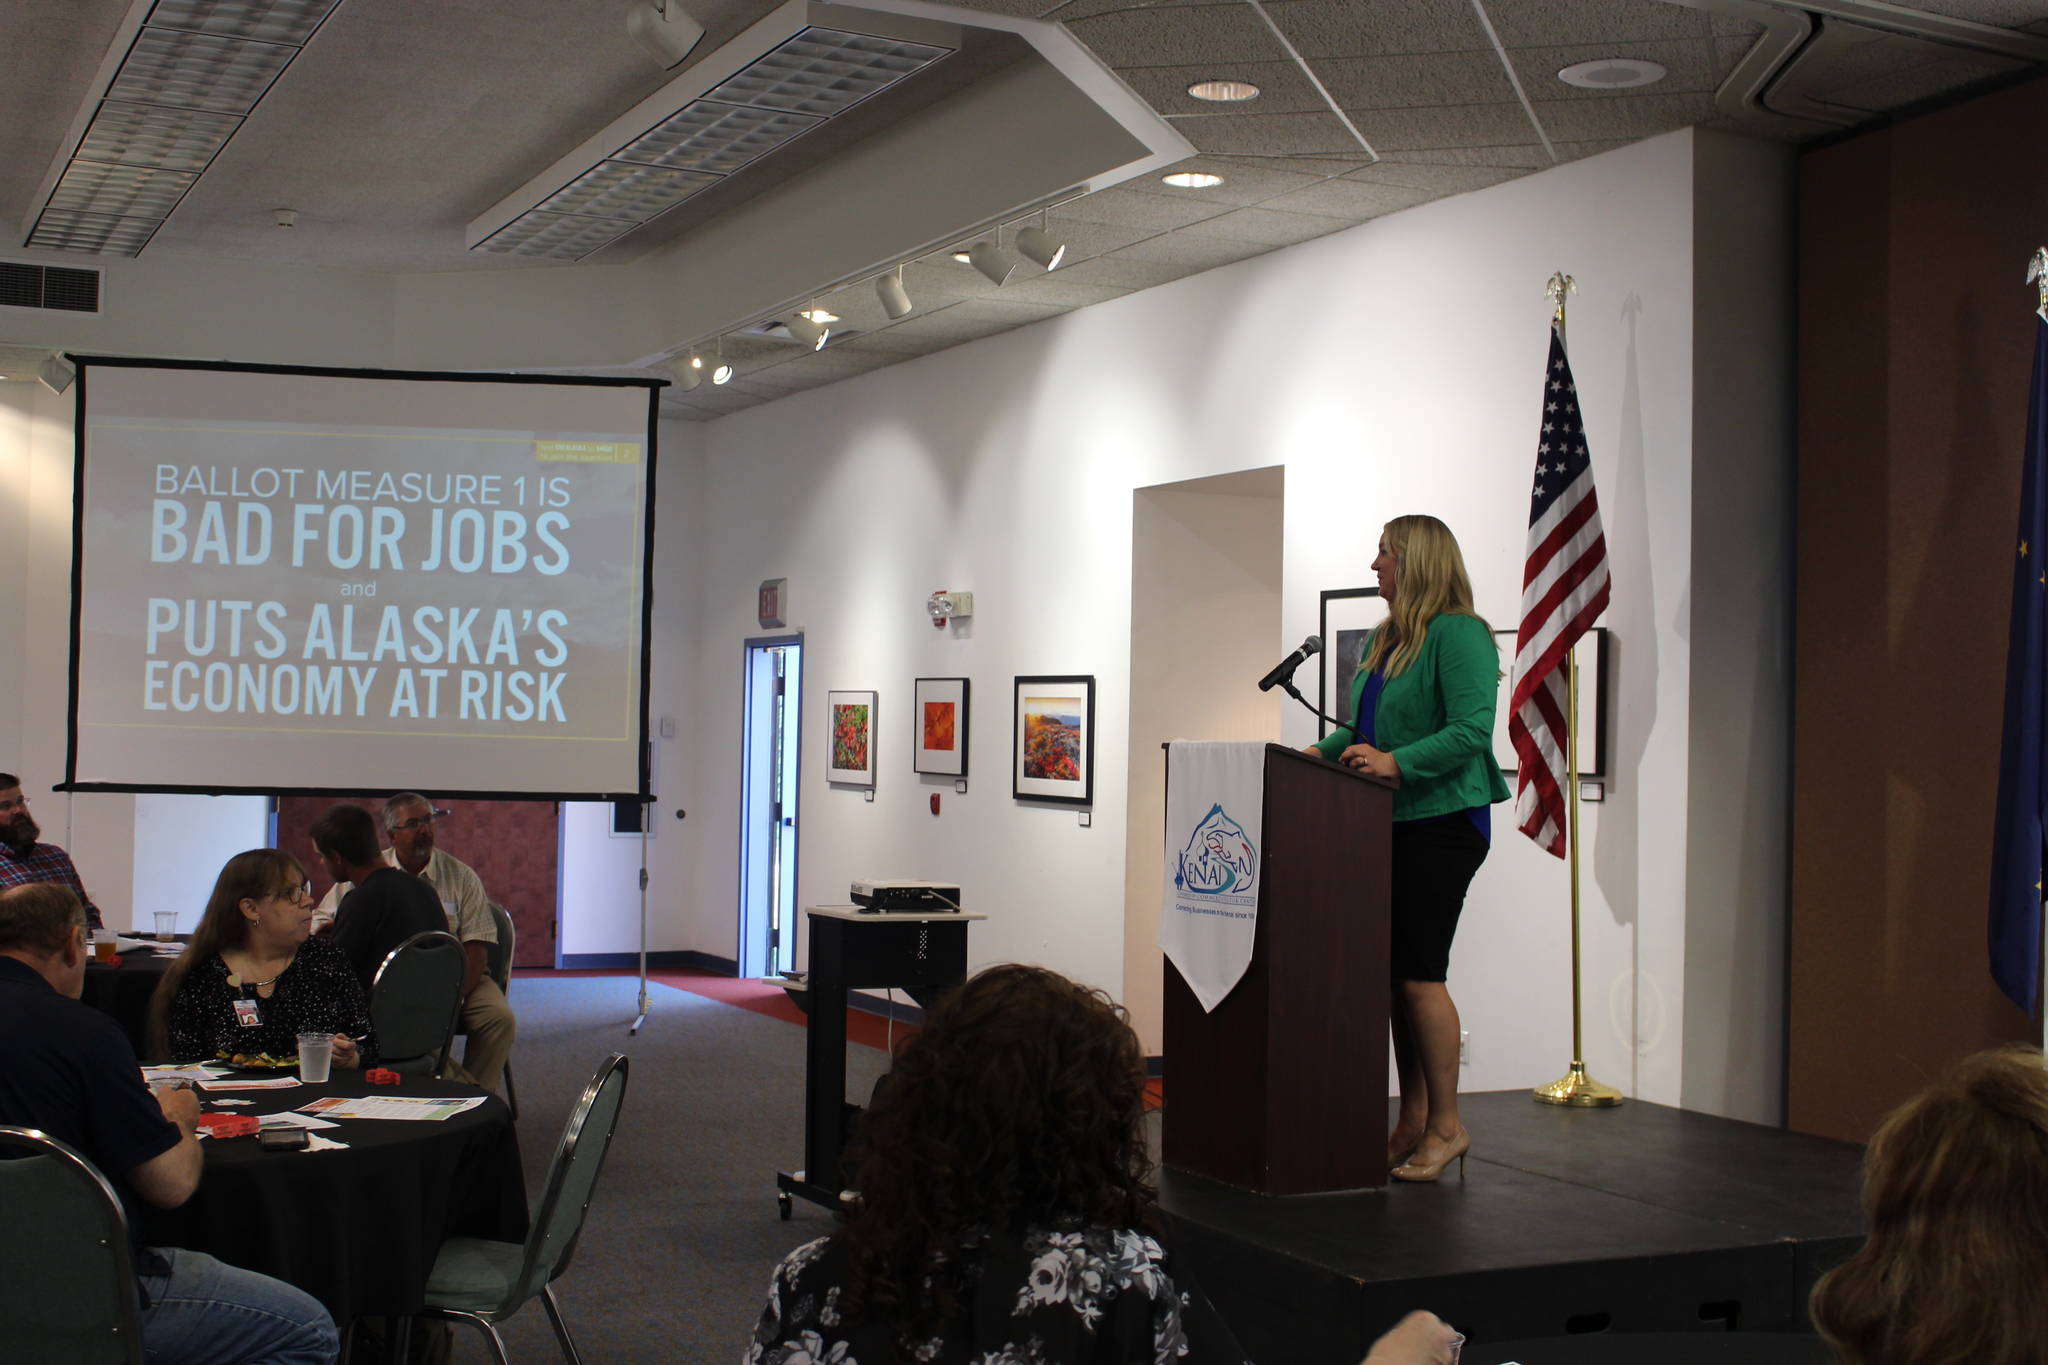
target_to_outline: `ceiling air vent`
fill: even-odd
[[[45,266],[25,263],[0,261],[0,306],[46,309],[97,314],[100,310],[101,271],[95,269]]]

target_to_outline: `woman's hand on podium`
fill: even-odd
[[[1377,1340],[1361,1365],[1454,1365],[1457,1358],[1453,1347],[1464,1339],[1434,1314],[1426,1311],[1416,1311],[1407,1315],[1392,1329]]]
[[[1339,760],[1344,766],[1378,777],[1398,781],[1403,777],[1398,763],[1390,753],[1365,744],[1355,744],[1343,750]]]

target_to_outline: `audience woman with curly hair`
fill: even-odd
[[[838,1234],[796,1249],[777,1267],[746,1364],[921,1365],[1238,1364],[1244,1357],[1203,1296],[1179,1282],[1160,1240],[1143,1122],[1144,1057],[1122,1011],[1104,995],[1044,969],[1012,965],[987,969],[942,999],[898,1054],[847,1157],[848,1184],[858,1192]],[[1430,1314],[1413,1314],[1373,1348],[1372,1365],[1449,1362],[1452,1332]]]
[[[2038,1049],[2010,1047],[1978,1054],[1886,1118],[1873,1138],[1865,1156],[1864,1194],[1867,1240],[1853,1258],[1821,1278],[1810,1296],[1811,1319],[1843,1365],[2037,1365],[2048,1352],[2048,1092],[2048,1075]]]

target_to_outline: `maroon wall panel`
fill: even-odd
[[[2001,997],[1987,972],[1986,922],[2011,569],[2033,335],[2032,292],[2021,285],[2028,254],[2048,235],[2048,180],[2026,171],[2048,115],[2048,84],[2034,82],[1809,153],[1802,158],[1800,197],[1800,400],[1792,914],[1788,1046],[1788,1123],[1801,1131],[1863,1141],[1884,1113],[1968,1052],[2003,1041],[2040,1038],[2024,1014]]]
[[[514,923],[517,937],[516,967],[553,967],[558,909],[559,807],[555,802],[443,800],[436,803],[451,813],[440,820],[435,833],[438,846],[476,869],[489,896],[507,909]],[[324,895],[329,883],[306,833],[315,817],[334,802],[328,798],[289,797],[279,799],[278,846],[305,862],[317,896]],[[381,799],[352,801],[376,814],[383,804]]]

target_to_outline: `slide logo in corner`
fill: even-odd
[[[1242,827],[1216,802],[1195,826],[1179,858],[1175,876],[1175,887],[1186,894],[1248,896],[1256,887],[1259,854]]]

